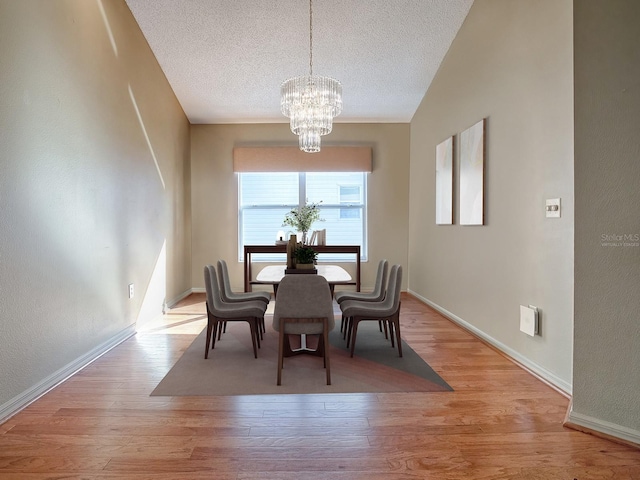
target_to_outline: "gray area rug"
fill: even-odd
[[[267,318],[267,330],[256,360],[253,355],[248,324],[244,322],[228,324],[227,331],[209,354],[209,359],[204,359],[205,329],[188,348],[151,394],[155,396],[198,396],[276,394],[407,392],[435,392],[452,391],[451,387],[418,355],[404,341],[402,359],[380,331],[377,322],[362,322],[359,326],[354,358],[350,357],[339,329],[339,321],[330,335],[330,357],[332,385],[327,386],[322,357],[299,355],[284,359],[282,386],[276,386],[278,337]]]

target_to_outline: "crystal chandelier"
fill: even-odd
[[[321,136],[331,133],[333,118],[342,112],[342,84],[333,78],[313,75],[313,17],[312,0],[309,0],[309,43],[310,47],[309,74],[290,78],[281,84],[281,110],[284,115],[290,118],[290,127],[292,132],[299,136],[299,145],[301,150],[308,153],[320,152]]]

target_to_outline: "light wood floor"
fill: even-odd
[[[149,397],[152,390],[205,325],[203,295],[192,295],[177,308],[91,365],[0,426],[0,479],[235,479],[330,480],[473,479],[558,479],[567,480],[640,479],[640,451],[562,427],[569,400],[412,297],[403,297],[401,322],[403,337],[456,391],[439,393],[216,397]]]

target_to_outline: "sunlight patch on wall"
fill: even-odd
[[[118,51],[116,43],[109,23],[104,8],[102,0],[96,0],[107,32],[112,48],[116,57],[118,57]]]
[[[149,149],[157,170],[160,180],[164,189],[165,188],[165,184],[155,153],[150,140],[146,129],[134,95],[130,83],[128,87],[130,97],[136,113],[138,119]]]
[[[138,329],[147,322],[162,314],[166,295],[166,239],[163,244],[150,279],[145,291],[143,301],[137,318],[136,325]]]

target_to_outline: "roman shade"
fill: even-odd
[[[300,151],[298,147],[234,147],[233,152],[234,172],[372,172],[372,147],[339,147],[323,147],[319,153],[309,154]]]

